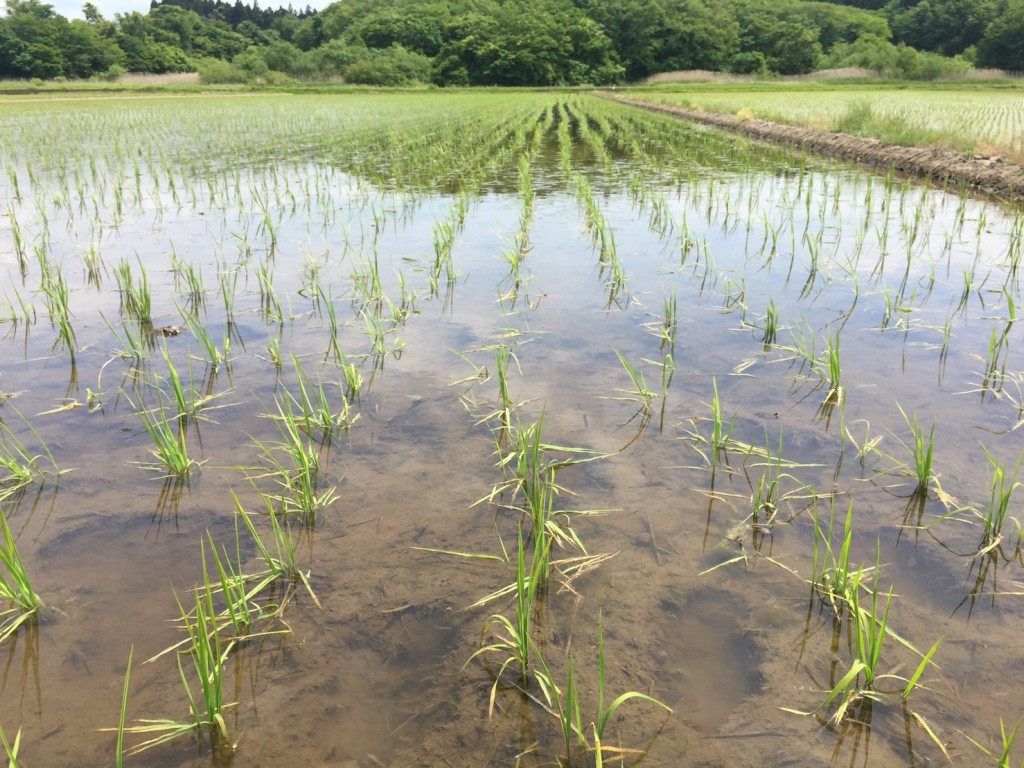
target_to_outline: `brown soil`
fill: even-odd
[[[967,184],[986,193],[1019,199],[1024,197],[1024,166],[1008,162],[997,156],[968,155],[954,150],[936,147],[909,147],[885,143],[880,140],[775,123],[767,120],[712,113],[690,108],[672,106],[614,96],[609,96],[617,102],[672,115],[740,133],[762,140],[792,144],[800,149],[831,157],[842,158],[935,180]]]

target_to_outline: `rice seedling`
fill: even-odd
[[[495,376],[497,387],[497,398],[495,407],[477,420],[478,424],[494,421],[498,422],[494,430],[498,444],[503,442],[513,428],[512,419],[518,405],[512,399],[510,394],[508,374],[510,362],[514,363],[518,370],[519,361],[511,346],[506,344],[498,344],[494,346],[495,364]],[[474,366],[475,372],[474,376],[455,383],[487,381],[490,377],[486,368]],[[466,356],[459,354],[461,358],[473,365]]]
[[[793,463],[785,460],[782,455],[783,435],[780,430],[777,446],[773,451],[766,432],[763,451],[756,451],[764,458],[745,467],[751,487],[751,526],[755,533],[762,534],[771,530],[780,511],[780,506],[784,501],[799,498],[801,490],[807,489],[794,475],[782,471],[784,467],[794,467]],[[749,469],[763,468],[757,479],[756,485],[751,479]],[[783,482],[795,484],[796,490],[787,491],[783,490]],[[806,467],[812,465],[802,464]]]
[[[131,264],[127,260],[123,260],[113,269],[120,296],[120,310],[121,314],[142,324],[151,323],[152,299],[151,291],[145,269],[139,261],[139,276],[137,282],[134,277]]]
[[[13,282],[9,280],[9,288],[13,293],[13,300],[7,294],[5,288],[4,298],[7,309],[0,312],[0,323],[8,322],[16,327],[20,322],[29,325],[35,323],[37,318],[35,307],[31,304],[27,303],[24,297],[17,289]]]
[[[55,458],[34,427],[11,405],[9,409],[21,420],[40,446],[40,452],[34,454],[1,418],[0,421],[0,471],[8,473],[0,478],[0,491],[6,487],[22,487],[37,479],[41,481],[46,478],[41,462],[46,461],[58,475],[61,474]]]
[[[548,705],[554,707],[554,713],[559,722],[565,748],[565,763],[559,762],[560,766],[588,765],[587,753],[593,752],[597,766],[603,763],[603,749],[601,743],[609,723],[622,704],[635,699],[649,702],[660,707],[670,714],[674,711],[669,706],[649,695],[636,691],[628,691],[619,695],[605,706],[606,690],[606,668],[603,635],[603,622],[599,612],[598,625],[597,660],[597,703],[595,719],[589,724],[594,737],[592,745],[587,738],[587,730],[583,727],[582,710],[575,678],[573,657],[570,652],[567,656],[567,673],[564,695],[556,684],[549,668],[542,655],[537,653],[538,668],[535,673]],[[607,748],[620,756],[625,751],[618,748]]]
[[[205,542],[201,541],[201,555],[203,582],[207,591],[217,590],[223,600],[225,606],[218,618],[224,617],[235,638],[247,634],[262,616],[261,608],[250,601],[247,587],[247,578],[242,571],[240,560],[240,552],[236,551],[233,561],[226,549],[221,557],[211,535],[206,531],[210,546],[210,554],[215,568],[216,582],[211,582],[209,575]],[[236,548],[238,543],[237,530],[236,531]],[[217,631],[222,631],[219,625]]]
[[[358,403],[360,398],[360,393],[363,383],[363,377],[357,365],[352,362],[341,361],[339,364],[342,378],[341,384],[342,388],[342,396],[347,403]]]
[[[629,362],[622,354],[615,350],[616,355],[626,372],[633,386],[633,390],[617,390],[629,393],[629,398],[612,398],[616,399],[627,399],[639,404],[639,410],[634,416],[642,414],[649,419],[651,412],[651,401],[660,394],[652,391],[645,381],[642,371]]]
[[[690,429],[686,431],[683,439],[690,441],[707,466],[714,467],[724,460],[728,464],[728,454],[733,451],[745,456],[752,452],[752,446],[732,438],[732,432],[737,416],[735,411],[727,422],[717,390],[717,380],[712,377],[713,395],[709,406],[711,410],[710,417],[706,420],[710,422],[710,432],[705,434],[698,425],[698,418],[690,419]]]
[[[0,563],[4,567],[0,571],[0,596],[11,605],[7,608],[0,611],[0,643],[10,637],[26,622],[35,621],[43,613],[45,608],[41,599],[32,588],[28,574],[4,514],[0,510],[0,533],[2,537],[0,544]]]
[[[75,333],[70,321],[69,296],[68,286],[64,276],[58,269],[51,274],[44,273],[41,287],[51,324],[57,331],[57,337],[54,346],[63,345],[68,351],[74,364],[77,345]]]
[[[19,268],[22,276],[27,275],[27,257],[24,236],[12,205],[8,210],[7,217],[9,223],[15,255],[19,264]]]
[[[673,287],[671,292],[666,291],[663,297],[663,308],[660,320],[645,323],[645,327],[659,340],[659,351],[670,354],[674,354],[678,325],[678,307],[676,291]]]
[[[1006,366],[1009,349],[1009,341],[1008,337],[1009,326],[1000,332],[993,328],[989,340],[986,354],[984,358],[984,369],[982,375],[982,380],[980,388],[983,394],[987,392],[997,393],[1002,389],[1006,373]]]
[[[998,751],[990,749],[971,737],[964,734],[966,738],[1000,768],[1012,768],[1013,764],[1011,755],[1022,720],[1018,721],[1008,733],[1001,717],[999,723],[1000,729]],[[1024,768],[1024,761],[1018,764],[1018,768]]]
[[[838,702],[829,719],[836,726],[861,707],[870,707],[872,701],[880,701],[885,694],[899,692],[904,701],[915,688],[942,641],[942,636],[923,654],[910,643],[892,630],[887,623],[892,600],[892,588],[884,594],[884,604],[880,604],[880,591],[877,584],[879,569],[879,554],[877,546],[873,567],[862,567],[853,572],[848,567],[850,505],[840,557],[833,560],[829,598],[835,607],[836,599],[841,599],[843,607],[835,614],[837,622],[848,616],[847,626],[852,659],[849,669],[834,683],[819,706],[812,713],[783,707],[783,709],[797,714],[810,715],[830,708],[834,702]],[[908,678],[894,673],[883,673],[880,666],[886,636],[893,638],[921,659]],[[902,684],[890,691],[878,684],[889,679]],[[934,733],[919,715],[918,720],[935,740]],[[870,599],[869,605],[863,602],[862,592],[866,592]],[[815,516],[816,537],[821,533]]]
[[[851,596],[859,590],[862,580],[871,570],[862,566],[855,569],[850,560],[853,530],[853,502],[849,503],[845,516],[841,536],[837,541],[835,521],[835,500],[831,499],[827,529],[822,526],[815,501],[812,512],[813,542],[810,584],[822,601],[831,606],[833,614],[838,618],[844,616]]]
[[[153,408],[144,408],[140,398],[137,405],[126,393],[126,398],[139,418],[152,443],[151,453],[158,461],[154,463],[144,463],[140,466],[159,471],[166,471],[169,476],[186,478],[193,467],[199,464],[188,456],[185,440],[186,433],[184,424],[168,414],[165,406],[163,391],[157,390],[159,403]],[[178,422],[177,428],[172,427],[172,422]]]
[[[344,366],[346,362],[346,357],[340,345],[339,336],[339,326],[337,321],[336,312],[332,297],[329,292],[325,293],[321,285],[318,295],[328,319],[328,349],[324,357],[332,356],[336,364]]]
[[[824,374],[823,378],[827,385],[826,395],[823,402],[833,404],[841,402],[843,391],[841,381],[841,376],[839,346],[839,331],[827,339],[824,363]]]
[[[124,754],[124,738],[128,696],[130,676],[134,651],[134,645],[130,649],[124,677],[118,723],[116,729],[115,752],[115,768],[123,768]]]
[[[183,284],[179,288],[186,310],[191,314],[195,314],[205,307],[205,296],[206,292],[203,280],[202,271],[197,269],[194,263],[190,262],[187,264],[179,265],[179,269],[175,270],[175,279]],[[225,287],[222,282],[221,288]]]
[[[203,353],[202,360],[214,371],[218,370],[221,365],[227,365],[229,361],[230,349],[230,334],[226,327],[221,345],[215,344],[208,331],[196,315],[183,311],[181,307],[177,307],[184,323],[198,343]]]
[[[912,495],[927,495],[930,486],[937,481],[937,476],[933,473],[932,464],[934,449],[934,436],[935,426],[934,421],[926,437],[919,424],[916,411],[912,422],[900,405],[897,405],[912,435],[912,442],[908,445],[904,444],[911,452],[911,466],[916,483]]]
[[[594,724],[595,733],[598,738],[603,738],[608,724],[620,706],[627,701],[637,699],[652,703],[672,714],[672,709],[662,702],[646,694],[635,691],[628,691],[620,694],[605,707],[606,683],[606,669],[603,636],[603,621],[599,613],[598,628],[598,645],[597,718]]]
[[[860,698],[878,700],[886,692],[878,687],[883,680],[892,679],[904,684],[898,690],[904,700],[909,695],[928,666],[942,639],[937,640],[921,658],[909,679],[892,673],[883,674],[879,667],[884,641],[887,635],[895,637],[916,653],[915,649],[892,632],[888,625],[888,618],[892,597],[892,588],[886,592],[884,606],[879,607],[879,591],[876,583],[869,588],[870,606],[863,605],[857,591],[850,596],[854,621],[849,624],[854,640],[853,662],[847,672],[822,703],[822,707],[826,707],[839,696],[843,697],[831,718],[834,723],[842,722],[851,704]],[[877,576],[877,560],[875,572]]]
[[[233,324],[234,320],[234,307],[239,275],[239,271],[235,269],[228,269],[219,272],[218,282],[228,324]]]
[[[352,405],[342,392],[340,409],[334,409],[322,382],[313,383],[297,358],[293,353],[292,360],[296,378],[297,394],[286,393],[297,410],[296,417],[307,435],[320,434],[323,442],[329,442],[335,429],[346,429],[359,417],[359,413],[353,413]]]
[[[162,354],[168,370],[167,381],[173,403],[177,406],[178,419],[195,420],[199,417],[199,411],[204,408],[213,400],[228,394],[228,391],[216,393],[210,391],[202,392],[196,386],[191,364],[189,366],[187,383],[183,383],[180,375],[172,361],[168,347],[165,342],[162,346]],[[211,376],[207,381],[211,387],[214,380]]]
[[[565,751],[565,763],[558,759],[558,765],[570,766],[584,760],[588,745],[582,722],[582,710],[574,670],[574,660],[571,651],[567,656],[566,680],[564,694],[558,686],[542,654],[538,654],[538,668],[534,673],[549,707],[554,707],[553,712],[559,724]]]
[[[320,603],[311,585],[309,572],[301,570],[298,565],[295,536],[291,528],[290,518],[280,516],[276,506],[276,498],[261,492],[257,488],[257,493],[263,503],[271,527],[273,554],[263,541],[256,529],[254,522],[232,489],[231,493],[235,506],[236,514],[241,517],[255,544],[267,568],[265,573],[273,580],[284,580],[290,585],[301,583],[316,605],[320,608]],[[287,595],[281,599],[278,612],[282,609],[287,600]],[[266,577],[256,576],[258,584],[262,584]],[[249,595],[250,599],[255,595],[256,589],[250,589]]]
[[[318,450],[303,434],[298,426],[302,420],[294,411],[292,398],[275,396],[276,413],[274,417],[280,437],[278,441],[266,443],[253,439],[268,471],[254,478],[270,478],[279,489],[277,493],[269,495],[276,503],[278,511],[286,515],[293,515],[306,527],[315,529],[322,511],[337,499],[336,486],[326,487],[320,476],[320,462]]]
[[[531,634],[531,623],[540,582],[539,559],[548,557],[546,552],[541,552],[541,558],[537,558],[538,551],[547,548],[547,542],[544,536],[534,536],[533,556],[528,567],[524,549],[522,526],[518,530],[515,566],[516,574],[514,585],[514,618],[510,619],[502,614],[493,614],[484,623],[481,636],[481,646],[469,658],[463,668],[476,658],[491,653],[503,654],[504,658],[493,677],[489,700],[489,717],[493,712],[497,689],[506,670],[512,667],[516,672],[516,686],[525,691],[529,686],[529,674],[531,670],[531,650],[534,644]],[[495,634],[493,642],[482,644],[493,626],[499,627],[499,633]]]
[[[269,259],[255,264],[255,271],[259,287],[260,303],[260,312],[267,319],[279,322],[283,320],[284,316],[279,299],[273,285],[273,265]]]
[[[22,733],[21,728],[19,728],[12,742],[9,742],[2,728],[0,728],[0,745],[2,745],[8,760],[8,768],[18,768],[19,764],[18,759],[18,755]]]
[[[768,304],[763,322],[763,333],[761,339],[766,351],[774,344],[777,336],[778,328],[778,312],[773,299],[770,299]]]
[[[215,752],[232,752],[234,747],[229,738],[223,711],[228,705],[223,702],[224,674],[224,663],[233,647],[233,642],[223,644],[217,624],[210,589],[197,589],[193,610],[186,610],[177,594],[175,595],[184,628],[187,634],[184,654],[177,654],[177,663],[180,679],[189,706],[190,720],[139,720],[141,724],[119,729],[123,732],[151,736],[130,750],[127,755],[133,755],[185,736],[206,734]],[[199,694],[197,698],[189,681],[182,659],[183,655],[189,656]]]
[[[101,317],[111,332],[118,346],[114,351],[115,355],[125,360],[132,360],[139,364],[148,358],[153,344],[153,336],[147,329],[140,324],[133,321],[120,322],[119,327],[111,323],[101,312]]]
[[[549,539],[551,544],[573,548],[587,555],[586,549],[570,525],[570,513],[555,509],[555,499],[561,489],[556,482],[557,471],[568,466],[604,458],[604,454],[581,448],[547,444],[542,439],[544,415],[543,411],[537,421],[526,425],[519,422],[510,430],[508,447],[504,449],[499,445],[500,464],[506,480],[495,486],[484,500],[490,501],[499,495],[508,493],[508,506],[519,504],[531,522],[530,537]],[[540,573],[542,584],[547,583],[550,567],[550,547],[544,547]],[[571,515],[583,515],[592,513],[587,511],[573,511]]]
[[[993,550],[999,546],[1003,538],[1003,531],[1012,494],[1021,484],[1016,480],[1024,456],[1018,458],[1012,470],[1008,473],[983,444],[982,448],[992,467],[992,473],[989,483],[989,499],[986,505],[977,513],[981,520],[983,528],[982,539],[977,554],[984,554]],[[1021,525],[1017,522],[1018,530]]]
[[[442,220],[435,223],[433,230],[433,243],[434,259],[429,272],[429,283],[431,296],[437,296],[439,292],[439,287],[441,272],[445,273],[449,287],[453,285],[456,275],[452,259],[452,250],[456,233],[456,229],[450,220]]]

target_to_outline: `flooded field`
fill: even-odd
[[[650,765],[657,766],[983,765],[1024,713],[1019,465],[1024,438],[1024,355],[1016,322],[1024,232],[1021,209],[793,154],[584,95],[543,94],[166,97],[7,103],[0,119],[0,503],[9,533],[0,539],[0,728],[26,766],[132,766],[280,766]]]

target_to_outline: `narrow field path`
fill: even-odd
[[[1009,198],[1024,199],[1024,166],[1008,162],[1000,157],[985,157],[937,147],[909,147],[886,143],[877,139],[787,125],[756,118],[746,118],[616,96],[599,92],[598,96],[636,107],[673,115],[678,117],[740,133],[762,140],[791,144],[800,149],[831,157],[848,159],[942,182],[965,183],[983,192]]]

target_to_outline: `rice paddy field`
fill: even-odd
[[[912,88],[884,89],[854,86],[809,87],[791,84],[774,86],[761,90],[754,88],[716,90],[708,87],[690,88],[683,92],[637,91],[636,96],[667,104],[682,105],[720,113],[745,114],[778,122],[818,129],[872,134],[872,128],[880,129],[885,140],[900,143],[931,143],[964,151],[1003,155],[1019,163],[1024,156],[1024,97],[1019,88],[994,89],[916,90]]]
[[[0,719],[6,755],[34,766],[601,766],[1007,765],[1024,757],[1014,728],[1024,713],[1020,459],[1024,441],[1024,354],[1017,324],[1024,217],[1021,207],[806,157],[578,93],[461,93],[404,95],[139,97],[6,102],[0,116]]]

